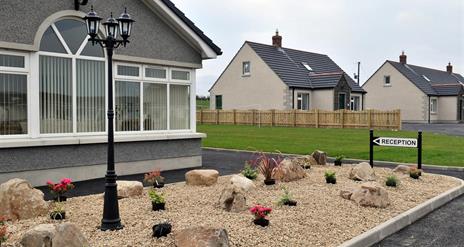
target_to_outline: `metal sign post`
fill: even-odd
[[[418,131],[418,135],[417,139],[411,138],[406,138],[384,137],[374,137],[374,132],[371,128],[370,133],[370,139],[369,143],[370,149],[370,164],[372,168],[374,165],[373,157],[374,155],[374,146],[400,147],[411,148],[417,148],[418,152],[418,156],[417,161],[418,169],[422,169],[422,131]]]

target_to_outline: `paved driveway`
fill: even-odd
[[[425,132],[431,132],[445,134],[457,136],[464,136],[464,124],[421,124],[403,123],[402,125],[402,129],[405,130],[416,131],[421,130]]]

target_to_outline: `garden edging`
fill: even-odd
[[[461,185],[455,188],[449,190],[407,211],[402,213],[387,221],[339,245],[339,247],[361,247],[370,246],[381,241],[385,238],[411,224],[459,196],[464,194],[464,180],[452,177],[461,182]]]

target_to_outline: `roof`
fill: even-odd
[[[219,47],[208,37],[188,18],[187,18],[183,12],[176,7],[174,3],[169,0],[160,0],[178,17],[196,34],[218,55],[222,55],[222,51],[220,47]]]
[[[450,96],[462,94],[464,88],[463,84],[464,82],[464,78],[460,74],[448,72],[420,66],[408,64],[403,64],[398,62],[387,60],[388,64],[389,63],[407,78],[414,84],[422,91],[426,94],[432,96]]]
[[[286,48],[276,48],[275,46],[247,41],[245,43],[249,45],[278,76],[285,83],[290,87],[301,88],[319,89],[326,88],[333,88],[337,86],[343,75],[354,92],[366,93],[363,89],[349,76],[327,55]],[[312,70],[310,71],[306,68],[303,63],[306,63]]]

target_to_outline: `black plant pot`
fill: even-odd
[[[414,179],[419,179],[420,177],[420,175],[418,174],[410,174],[410,177]]]
[[[167,223],[162,223],[164,224],[158,224],[153,226],[153,237],[158,237],[156,238],[165,237],[170,233],[171,233],[172,228],[171,224]]]
[[[152,210],[155,211],[165,210],[165,203],[158,203],[152,202]]]
[[[336,178],[326,178],[326,183],[331,184],[336,184]]]
[[[54,198],[55,203],[56,202],[58,202],[58,201],[62,202],[67,201],[67,196],[61,195],[57,196]]]
[[[270,179],[268,180],[264,180],[264,184],[267,185],[274,185],[275,183],[275,179]]]
[[[309,165],[305,166],[302,168],[306,169],[310,169],[312,167]]]
[[[296,206],[297,204],[297,202],[293,200],[288,201],[284,202],[284,205],[291,206]]]
[[[165,184],[164,182],[160,182],[156,183],[156,181],[153,185],[154,188],[163,188]]]
[[[62,212],[60,213],[50,213],[50,218],[53,220],[64,220],[66,217],[66,212]]]
[[[342,165],[342,161],[338,160],[335,160],[334,163],[335,166],[341,166]]]
[[[255,225],[259,225],[260,226],[265,227],[269,225],[269,220],[268,220],[264,218],[259,218],[257,219],[256,219],[253,221]]]

